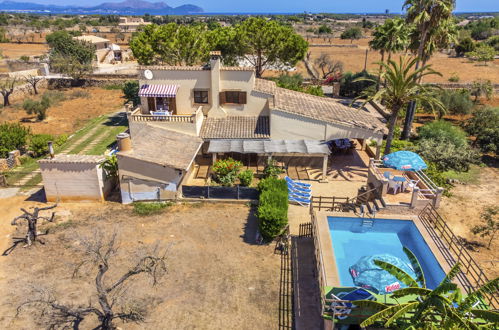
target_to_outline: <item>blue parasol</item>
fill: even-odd
[[[409,151],[396,151],[398,152],[391,153],[383,157],[383,164],[388,167],[404,171],[417,171],[422,170],[427,168],[427,165],[419,155],[413,152]]]

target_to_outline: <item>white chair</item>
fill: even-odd
[[[408,184],[407,182],[407,187],[405,188],[410,188],[412,189],[416,188],[418,183],[419,183],[419,180],[409,180]]]
[[[391,188],[393,190],[393,194],[397,194],[402,187],[402,184],[403,183],[392,180],[388,180],[388,187],[387,192],[389,192]]]

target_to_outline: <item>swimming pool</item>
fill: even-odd
[[[341,286],[355,286],[354,279],[355,273],[350,268],[368,257],[379,255],[389,255],[409,265],[409,259],[403,251],[404,246],[410,249],[417,257],[423,269],[425,275],[427,288],[434,289],[446,275],[413,221],[407,220],[379,219],[373,219],[372,226],[368,223],[363,225],[363,219],[359,218],[333,217],[328,217],[328,223],[340,282]]]

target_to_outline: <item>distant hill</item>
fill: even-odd
[[[202,8],[191,4],[187,4],[176,7],[172,7],[164,2],[150,2],[142,0],[125,0],[121,2],[108,2],[95,6],[90,7],[76,6],[69,6],[47,5],[25,2],[6,1],[0,2],[0,11],[25,12],[45,13],[64,14],[110,14],[133,15],[142,15],[146,13],[157,15],[176,15],[195,14],[204,12]]]

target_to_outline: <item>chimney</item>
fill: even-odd
[[[50,158],[53,159],[55,155],[54,149],[53,147],[53,143],[52,141],[48,141],[48,147]]]
[[[211,99],[212,109],[217,109],[219,106],[219,94],[221,90],[220,85],[220,78],[221,56],[221,51],[212,51],[209,53],[210,57],[210,63],[211,85]]]
[[[130,136],[128,133],[119,133],[116,138],[117,138],[118,151],[128,151],[132,149],[132,146]]]

